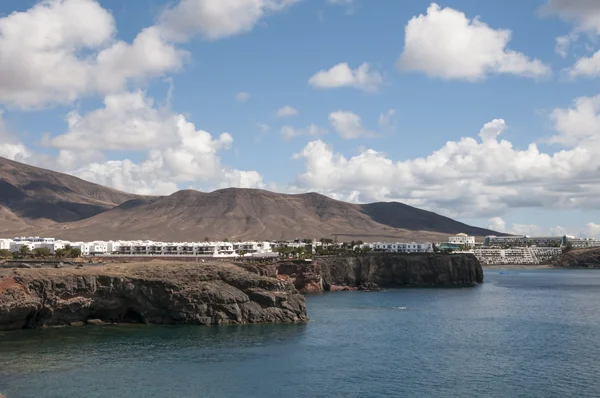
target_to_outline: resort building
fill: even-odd
[[[474,250],[474,254],[481,263],[488,265],[519,265],[542,264],[551,262],[554,258],[562,253],[561,247],[514,247],[509,249],[491,248],[482,248]]]
[[[0,239],[0,250],[10,250],[10,247],[12,240],[8,239]]]
[[[448,243],[457,245],[461,245],[467,247],[474,247],[475,245],[475,238],[474,236],[470,236],[464,233],[459,233],[458,235],[452,236],[448,238]]]
[[[433,252],[433,244],[428,242],[424,243],[417,243],[413,242],[409,243],[393,242],[376,242],[374,243],[365,243],[359,247],[364,248],[369,248],[374,251],[379,252],[391,252],[414,253],[420,253]]]
[[[573,248],[581,248],[596,247],[600,247],[600,240],[592,238],[577,238],[569,236],[565,236],[563,241],[570,245]]]
[[[484,246],[493,247],[509,248],[510,247],[527,247],[531,246],[552,247],[559,247],[564,244],[564,237],[550,236],[542,236],[534,237],[522,235],[513,235],[511,236],[487,236],[484,242]]]

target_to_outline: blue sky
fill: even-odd
[[[600,173],[600,122],[599,71],[600,3],[593,0],[534,0],[523,2],[460,0],[447,1],[347,0],[184,0],[176,1],[50,0],[46,2],[5,0],[0,6],[0,62],[1,156],[69,173],[130,192],[166,194],[185,187],[207,190],[228,186],[254,187],[286,192],[318,191],[338,199],[361,202],[398,200],[475,224],[518,233],[564,233],[594,235],[600,234]],[[290,108],[285,116],[276,113],[286,106]]]

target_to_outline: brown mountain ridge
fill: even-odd
[[[477,237],[496,233],[492,231],[467,225],[443,216],[396,202],[357,204],[342,202],[317,193],[283,194],[256,189],[227,188],[208,193],[192,190],[182,190],[168,196],[143,196],[130,194],[85,181],[76,177],[0,158],[0,237],[30,234],[73,240],[118,239],[185,240],[189,241],[231,239],[279,239],[337,237],[341,239],[432,241],[445,240],[448,235],[463,232]]]

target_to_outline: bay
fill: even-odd
[[[381,292],[341,292],[307,296],[307,305],[311,321],[304,325],[263,325],[208,327],[184,326],[110,326],[0,332],[0,389],[8,398],[27,397],[336,397],[438,397],[442,396],[531,397],[600,397],[600,385],[597,381],[600,365],[600,270],[498,270],[485,271],[485,283],[475,288],[455,289],[400,289]]]

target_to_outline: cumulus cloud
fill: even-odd
[[[182,115],[165,108],[155,108],[153,100],[140,91],[108,95],[105,99],[103,108],[94,110],[82,115],[72,111],[67,118],[69,131],[45,141],[60,150],[57,155],[34,154],[21,143],[14,143],[27,158],[17,159],[15,155],[7,154],[12,158],[45,167],[70,173],[90,181],[125,191],[143,194],[169,194],[177,190],[179,185],[195,186],[199,184],[215,186],[264,187],[261,174],[252,170],[238,170],[222,164],[219,153],[230,148],[233,142],[232,136],[227,133],[215,135],[200,129]],[[127,151],[128,157],[133,151],[140,153],[141,160],[126,158],[108,159],[108,151]],[[0,156],[5,156],[9,147],[2,146]]]
[[[367,91],[375,91],[380,87],[383,82],[383,77],[379,72],[370,70],[370,66],[367,62],[362,64],[353,71],[347,63],[340,63],[327,70],[322,70],[316,73],[308,79],[309,84],[316,88],[327,89],[345,87],[351,87]]]
[[[235,96],[235,98],[238,102],[243,103],[247,102],[250,98],[251,97],[250,93],[246,92],[238,92]]]
[[[433,2],[428,8],[426,13],[412,18],[405,27],[405,43],[404,50],[397,62],[398,69],[423,72],[432,77],[473,81],[483,80],[491,74],[509,74],[537,78],[544,77],[551,74],[550,68],[537,59],[532,59],[521,53],[506,48],[511,38],[511,31],[504,29],[493,29],[483,22],[477,17],[471,20],[463,12],[450,8],[442,8]]]
[[[140,32],[131,44],[115,39],[116,28],[113,16],[95,0],[48,0],[37,4],[24,12],[14,12],[0,19],[0,102],[14,107],[25,108],[34,108],[56,103],[68,103],[85,94],[123,89],[130,79],[143,79],[179,69],[187,56],[186,51],[178,50],[163,40],[156,29],[151,27]]]
[[[576,61],[576,63],[571,67],[567,69],[568,75],[573,78],[582,77],[598,77],[600,74],[600,51],[597,51],[592,55],[588,57],[582,57]]]
[[[106,96],[104,100],[104,107],[90,112],[83,116],[76,112],[69,113],[67,117],[68,131],[53,138],[50,143],[57,148],[82,150],[89,149],[124,150],[129,151],[155,149],[171,145],[180,140],[178,123],[182,116],[174,114],[167,110],[162,110],[154,107],[153,99],[146,96],[145,92],[140,90],[133,92],[125,92]]]
[[[600,95],[592,97],[582,97],[575,99],[571,108],[557,108],[551,112],[550,117],[558,134],[549,139],[550,142],[573,147],[585,142],[588,146],[592,144],[597,144],[600,139]]]
[[[600,224],[599,224],[591,222],[586,225],[587,235],[587,236],[592,237],[600,237]]]
[[[500,217],[493,217],[488,220],[488,224],[487,228],[498,232],[504,232],[506,229],[506,222]]]
[[[339,110],[340,111],[333,112],[329,114],[329,121],[335,131],[344,139],[354,139],[364,137],[374,136],[374,133],[364,128],[360,116],[352,112]]]
[[[511,234],[518,235],[536,236],[540,236],[542,233],[542,229],[538,226],[534,224],[512,224],[511,230]]]
[[[31,152],[9,132],[3,117],[3,113],[0,109],[0,142],[2,143],[0,146],[0,156],[9,159],[23,162],[28,161],[31,156]]]
[[[507,127],[505,121],[502,119],[495,119],[490,122],[486,123],[480,131],[479,136],[483,143],[493,141],[495,142],[497,138]]]
[[[293,158],[305,161],[305,171],[297,176],[294,185],[298,189],[318,191],[338,198],[363,202],[397,200],[416,206],[442,212],[452,216],[479,217],[492,217],[500,215],[511,208],[599,208],[597,197],[600,193],[600,148],[583,140],[575,147],[552,153],[542,153],[534,143],[523,149],[515,148],[512,143],[499,137],[507,127],[503,119],[497,119],[483,126],[479,133],[480,141],[470,137],[448,142],[428,156],[401,161],[393,160],[385,154],[372,149],[366,149],[357,155],[350,157],[345,156],[319,140],[310,142]]]
[[[600,34],[600,3],[596,0],[548,0],[546,4],[542,8],[542,13],[548,15],[557,15],[564,20],[575,24],[577,31],[586,31],[595,34]]]
[[[215,40],[251,31],[261,19],[269,15],[285,10],[299,0],[182,0],[173,7],[166,9],[159,17],[159,26],[163,34],[171,40],[178,41],[187,41],[191,36],[198,35],[209,40]]]
[[[311,124],[305,128],[295,128],[291,126],[283,126],[281,129],[281,133],[285,141],[288,141],[295,137],[302,136],[315,136],[327,134],[327,130],[318,126],[314,124]]]
[[[278,110],[276,113],[276,116],[281,117],[285,117],[294,116],[298,114],[298,110],[288,105],[286,105]]]
[[[585,33],[588,37],[592,37],[600,35],[600,2],[593,0],[550,0],[541,8],[543,15],[556,15],[562,19],[573,24],[574,28],[569,34],[561,36],[556,39],[556,52],[561,56],[565,57],[571,44],[580,38],[580,33]],[[592,55],[579,58],[574,65],[566,69],[567,74],[572,78],[583,77],[597,77],[600,73],[600,50]]]

